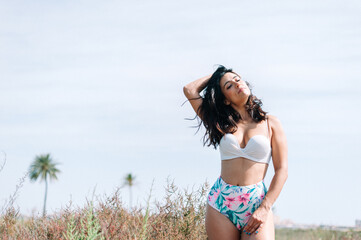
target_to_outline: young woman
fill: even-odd
[[[185,95],[203,124],[206,130],[203,140],[208,146],[212,145],[220,150],[221,162],[221,174],[212,187],[208,195],[206,219],[206,230],[210,240],[217,239],[260,239],[275,239],[272,206],[279,195],[288,176],[287,149],[286,138],[280,122],[275,116],[269,115],[261,108],[262,102],[253,94],[248,82],[241,79],[240,75],[220,65],[217,70],[212,74],[189,83],[183,89]],[[271,157],[273,162],[275,173],[268,190],[263,182]],[[203,98],[199,93],[204,89]]]

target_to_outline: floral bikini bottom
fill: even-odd
[[[224,215],[240,230],[244,227],[253,213],[260,205],[262,201],[267,193],[267,189],[263,181],[263,180],[255,184],[246,186],[238,186],[227,184],[220,176],[214,184],[211,189],[208,195],[208,204]]]

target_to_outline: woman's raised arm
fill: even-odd
[[[203,77],[189,83],[183,87],[183,91],[185,95],[189,101],[197,115],[202,119],[198,110],[203,100],[201,96],[200,97],[200,92],[205,88],[212,74]]]

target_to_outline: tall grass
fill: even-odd
[[[116,189],[110,196],[98,197],[94,201],[94,197],[82,207],[73,208],[71,202],[61,210],[46,217],[38,216],[32,216],[28,217],[20,215],[18,208],[13,207],[14,201],[25,178],[21,178],[15,191],[2,209],[0,217],[0,239],[5,240],[22,239],[36,239],[76,240],[135,239],[139,240],[154,239],[207,239],[205,228],[206,197],[210,186],[206,182],[197,189],[181,189],[168,179],[165,189],[165,197],[160,201],[151,202],[152,186],[145,207],[134,207],[130,209],[125,207],[120,196],[120,188]],[[361,232],[349,231],[345,232],[320,230],[322,229],[306,230],[276,229],[276,240],[288,239],[306,240],[321,239],[329,240],[338,239],[361,239]]]
[[[7,206],[7,210],[0,217],[0,239],[62,239],[73,240],[92,239],[96,240],[105,239],[207,239],[204,224],[206,196],[208,189],[207,183],[195,190],[180,189],[175,185],[173,181],[168,180],[165,197],[162,201],[156,201],[151,205],[151,190],[145,207],[134,207],[131,209],[126,208],[121,200],[119,187],[111,196],[98,197],[96,201],[92,200],[87,202],[86,206],[72,210],[71,203],[60,211],[46,217],[34,216],[29,217],[21,216],[18,211],[11,207]]]

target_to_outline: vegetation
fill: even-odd
[[[49,215],[45,218],[36,216],[28,217],[22,216],[18,214],[18,210],[15,209],[16,214],[5,214],[0,217],[0,239],[94,239],[206,239],[206,235],[204,225],[206,196],[208,189],[208,184],[201,186],[197,191],[182,190],[175,186],[173,182],[168,181],[165,197],[162,202],[156,201],[151,205],[151,192],[145,207],[133,207],[131,211],[124,206],[119,194],[120,190],[118,189],[109,197],[97,198],[97,201],[89,201],[84,207],[72,210],[71,203],[59,212]]]
[[[316,229],[276,229],[276,239],[279,240],[361,240],[361,230],[359,231],[355,231],[351,229],[346,231],[343,231],[329,230],[318,228],[314,228]]]
[[[156,201],[151,205],[151,194],[150,194],[145,208],[139,207],[133,207],[131,211],[123,206],[118,189],[109,197],[98,198],[98,201],[89,201],[84,207],[72,210],[71,203],[59,212],[50,215],[45,218],[36,216],[28,217],[19,215],[17,210],[13,208],[5,214],[0,217],[0,239],[49,239],[80,240],[91,239],[95,240],[116,239],[139,239],[143,240],[148,239],[172,239],[176,240],[185,239],[207,239],[204,225],[206,196],[209,186],[205,184],[198,189],[193,191],[189,191],[185,189],[181,190],[175,186],[173,182],[168,182],[165,197],[162,202]],[[351,230],[346,232],[317,229],[302,230],[286,229],[276,229],[276,239],[281,240],[285,239],[290,240],[310,240],[317,239],[332,240],[361,239],[361,231],[357,232]]]
[[[19,210],[13,206],[19,189],[27,176],[27,174],[20,179],[15,191],[2,209],[0,217],[0,239],[4,240],[23,239],[89,240],[128,239],[144,240],[149,239],[170,239],[174,240],[187,239],[207,239],[204,223],[206,204],[206,198],[209,188],[207,182],[196,189],[181,189],[176,186],[173,181],[168,180],[164,200],[151,202],[152,186],[145,207],[134,207],[130,210],[125,207],[121,199],[119,187],[111,196],[98,197],[87,202],[84,207],[73,208],[71,202],[61,210],[45,217],[39,216],[23,216],[19,214]],[[310,229],[306,230],[294,229],[276,229],[276,240],[288,240],[310,240],[344,240],[348,239],[361,240],[361,231],[335,231],[320,229]],[[0,164],[1,171],[4,164]]]

